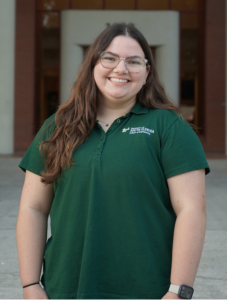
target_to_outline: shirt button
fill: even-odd
[[[119,119],[117,119],[117,123],[120,123],[122,121]]]
[[[100,146],[96,147],[99,149],[102,147]]]
[[[100,140],[103,140],[104,138],[105,137],[101,137]]]

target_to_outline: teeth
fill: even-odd
[[[111,81],[116,82],[120,82],[125,83],[129,81],[127,80],[126,80],[115,78],[110,78]]]

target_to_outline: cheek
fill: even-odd
[[[102,66],[99,65],[101,64],[97,64],[94,68],[94,79],[96,83],[101,81],[105,79],[108,73]]]
[[[134,74],[134,79],[133,77],[134,80],[137,84],[142,86],[144,82],[146,79],[146,74],[145,73],[141,74],[136,74],[138,75]]]
[[[99,80],[99,73],[97,68],[97,64],[94,69],[94,79],[96,83],[96,85]]]

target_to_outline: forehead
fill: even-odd
[[[115,53],[122,57],[126,57],[136,55],[143,57],[145,57],[142,49],[138,42],[134,39],[130,37],[124,36],[116,36],[105,50],[106,51],[114,52]]]

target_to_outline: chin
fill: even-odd
[[[113,94],[108,95],[107,94],[106,99],[111,99],[109,100],[114,99],[112,100],[117,99],[124,99],[129,97],[127,97],[128,95],[120,93],[115,93]]]

